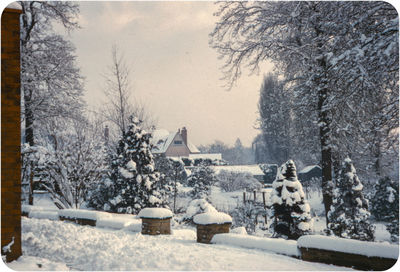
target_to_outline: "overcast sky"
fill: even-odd
[[[131,69],[132,94],[134,98],[144,104],[157,120],[157,127],[173,131],[186,125],[189,139],[196,145],[211,143],[215,140],[220,140],[230,145],[239,137],[244,145],[249,145],[258,132],[255,128],[259,90],[263,75],[271,69],[266,65],[259,75],[250,76],[245,72],[234,88],[228,92],[223,85],[221,67],[223,63],[218,59],[216,51],[208,46],[209,34],[213,29],[216,19],[213,15],[217,7],[213,2],[198,2],[80,2],[80,16],[79,21],[82,28],[71,33],[69,37],[77,48],[78,64],[85,78],[86,100],[92,107],[104,100],[102,92],[104,84],[103,75],[111,63],[111,49],[113,44],[117,44]]]

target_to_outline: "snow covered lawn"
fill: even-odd
[[[297,259],[271,253],[265,251],[225,245],[209,245],[196,243],[196,235],[195,231],[188,229],[173,230],[173,235],[165,236],[147,236],[129,231],[105,229],[77,225],[73,223],[31,218],[22,218],[22,237],[24,258],[31,256],[45,258],[55,263],[65,263],[70,269],[85,270],[350,270],[347,268],[302,261]],[[18,265],[18,269],[22,269],[23,262],[15,262],[11,267]]]

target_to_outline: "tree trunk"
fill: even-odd
[[[328,213],[332,204],[332,153],[330,143],[330,130],[331,118],[329,117],[329,113],[327,109],[325,109],[327,100],[328,90],[327,88],[321,88],[318,94],[318,109],[320,132],[321,155],[322,179],[322,188],[324,208],[325,208],[326,222],[328,225]]]
[[[34,116],[33,112],[31,108],[31,99],[29,95],[24,95],[25,116],[25,142],[29,144],[30,146],[34,146],[34,130],[33,128]]]

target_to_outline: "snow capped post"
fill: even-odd
[[[197,227],[197,242],[202,243],[210,243],[212,239],[215,234],[224,233],[229,233],[229,229],[232,223],[232,218],[227,214],[220,212],[207,212],[209,213],[204,213],[196,215],[193,220]]]
[[[142,220],[142,234],[153,235],[167,234],[171,234],[171,229],[170,225],[171,225],[170,221],[173,215],[169,209],[163,208],[143,208],[138,215]]]

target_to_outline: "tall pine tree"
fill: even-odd
[[[297,178],[296,169],[294,162],[289,160],[279,168],[276,179],[273,183],[273,190],[271,194],[272,208],[272,214],[273,222],[272,226],[276,237],[286,237],[290,239],[296,239],[303,235],[311,232],[312,224],[312,220],[310,212],[310,207],[307,200],[305,199],[305,195],[301,184]]]
[[[141,121],[131,115],[129,125],[127,130],[120,141],[117,150],[117,158],[112,163],[111,181],[113,182],[113,197],[107,201],[111,211],[122,213],[138,213],[143,207],[157,207],[166,205],[159,191],[158,192],[160,174],[155,170],[153,156],[151,152],[151,147],[150,143],[151,133],[147,132],[140,127]]]
[[[328,214],[329,223],[327,232],[343,238],[348,238],[366,241],[372,241],[374,238],[374,228],[369,221],[370,213],[368,210],[368,202],[364,197],[362,192],[363,186],[358,177],[355,169],[350,158],[347,157],[342,164],[333,197],[333,204]]]

